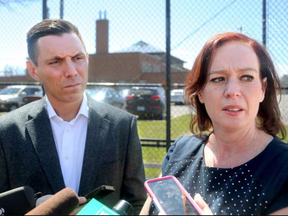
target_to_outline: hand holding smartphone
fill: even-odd
[[[103,185],[99,187],[87,194],[85,196],[86,199],[89,200],[93,198],[98,199],[100,199],[115,191],[115,190],[114,186]]]
[[[188,193],[178,180],[173,176],[168,176],[149,180],[145,182],[145,187],[149,195],[154,202],[155,206],[157,207],[159,211],[167,215],[202,215],[203,213],[199,206],[195,202]]]

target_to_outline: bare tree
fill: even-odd
[[[27,2],[40,1],[38,0],[0,0],[0,7],[3,6],[9,9],[13,9],[10,4],[13,3],[17,3],[23,5]]]

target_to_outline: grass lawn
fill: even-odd
[[[150,121],[138,120],[138,131],[140,138],[159,138],[166,139],[166,121]],[[176,139],[183,135],[187,135],[191,134],[189,127],[190,123],[191,117],[190,115],[185,115],[180,117],[172,119],[171,122],[171,139]],[[160,147],[162,148],[152,147],[142,147],[142,150],[144,163],[152,163],[161,164],[164,157],[166,153],[166,148]],[[161,168],[145,168],[146,177],[153,178],[158,177],[161,172]]]
[[[285,141],[288,145],[288,125],[285,126],[287,133],[286,138],[284,139],[284,143]]]
[[[166,121],[148,121],[138,120],[138,131],[140,138],[161,138],[166,139]],[[189,127],[190,123],[191,117],[190,115],[183,115],[183,116],[176,118],[172,119],[171,122],[171,137],[172,139],[176,139],[184,135],[191,134]]]
[[[138,120],[138,131],[140,138],[161,138],[166,139],[166,121],[148,121]],[[185,115],[171,120],[171,138],[176,139],[183,135],[187,135],[191,134],[189,127],[190,123],[191,117],[190,115]],[[161,164],[164,157],[166,153],[166,148],[146,147],[142,147],[142,150],[144,163],[152,163]],[[155,169],[157,168],[145,168],[146,177],[151,178],[158,177],[161,172],[161,168]],[[284,142],[288,143],[288,135],[284,141]],[[285,127],[288,133],[288,126]]]

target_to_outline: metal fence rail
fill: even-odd
[[[40,85],[28,75],[26,68],[27,51],[25,39],[27,31],[35,24],[46,18],[64,18],[77,26],[83,37],[89,57],[89,89],[100,88],[112,88],[118,91],[135,87],[154,87],[163,88],[166,92],[166,119],[138,119],[138,130],[142,145],[144,161],[146,165],[146,173],[148,177],[155,177],[159,175],[160,165],[167,150],[174,140],[181,136],[190,134],[189,125],[191,118],[191,109],[187,106],[178,104],[170,94],[170,89],[183,89],[186,78],[197,55],[209,37],[215,34],[228,31],[241,32],[257,40],[265,45],[276,65],[283,87],[283,94],[280,107],[284,123],[288,126],[288,63],[287,59],[288,47],[288,20],[287,16],[288,6],[288,1],[278,0],[206,0],[161,0],[157,1],[149,0],[135,0],[131,1],[119,0],[84,0],[80,1],[50,0],[0,1],[0,28],[5,29],[0,36],[0,89],[10,85]]]

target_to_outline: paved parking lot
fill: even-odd
[[[282,95],[282,97],[279,106],[281,113],[282,119],[285,125],[288,125],[288,94],[284,94],[286,95]],[[184,115],[189,114],[191,113],[190,108],[187,106],[177,106],[172,104],[171,107],[171,117],[174,118]],[[279,101],[279,98],[278,99]]]
[[[190,108],[188,106],[184,105],[177,105],[171,104],[171,117],[174,118],[184,115],[190,114],[191,112]],[[281,113],[283,122],[287,125],[288,125],[288,94],[284,95],[282,95],[282,98],[279,106],[280,108]],[[2,112],[2,114],[0,111],[0,116],[4,114],[6,114]]]
[[[284,96],[283,94],[279,105],[281,113],[282,119],[285,125],[288,125],[288,94],[285,94]]]
[[[190,114],[191,112],[189,107],[185,105],[173,105],[172,103],[171,108],[171,118],[175,118],[183,115]]]

